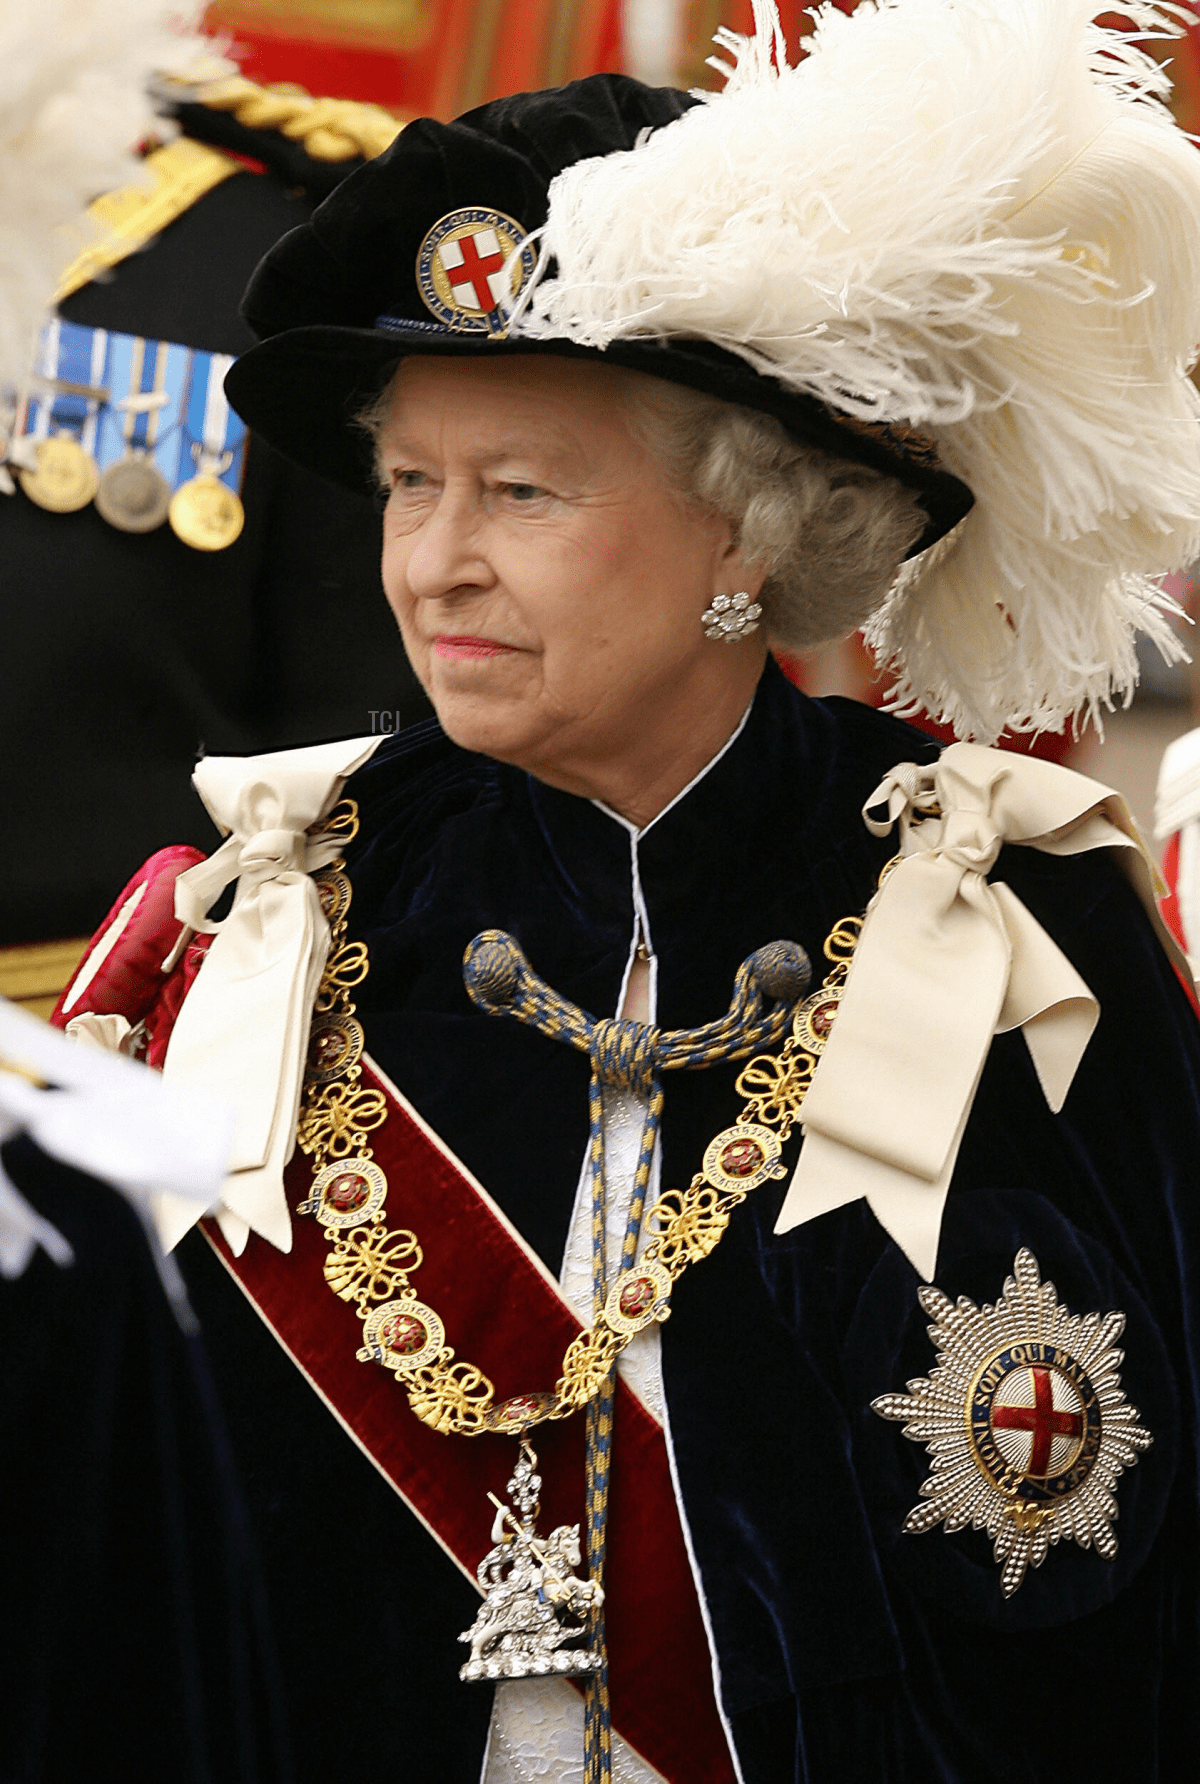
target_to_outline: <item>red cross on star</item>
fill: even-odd
[[[1029,1476],[1044,1477],[1048,1472],[1053,1438],[1057,1435],[1067,1435],[1078,1439],[1082,1435],[1083,1421],[1080,1414],[1054,1409],[1050,1369],[1043,1367],[1031,1367],[1028,1372],[1034,1381],[1034,1404],[1031,1408],[1009,1405],[993,1406],[991,1421],[994,1428],[1031,1432],[1033,1436],[1030,1457],[1025,1471]]]

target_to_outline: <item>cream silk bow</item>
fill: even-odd
[[[212,817],[228,839],[213,856],[178,876],[174,912],[185,926],[181,943],[193,932],[213,933],[214,940],[180,1013],[168,1046],[163,1076],[177,1085],[205,1090],[231,1104],[236,1112],[232,1157],[215,1215],[231,1248],[240,1255],[252,1229],[284,1251],[291,1249],[291,1224],[281,1176],[292,1153],[311,1012],[328,951],[329,931],[311,875],[341,852],[338,839],[313,839],[305,833],[337,803],[346,778],[367,760],[383,739],[360,739],[249,758],[207,758],[198,765],[193,781]],[[160,1198],[159,1227],[165,1248],[175,1245],[197,1218],[195,1208],[166,1193]],[[237,888],[230,914],[220,922],[206,916],[224,888],[236,879]]]
[[[805,1143],[775,1229],[779,1234],[862,1196],[925,1280],[935,1273],[942,1207],[993,1034],[1021,1027],[1048,1105],[1060,1111],[1100,1011],[1093,993],[1009,886],[986,879],[1004,843],[1022,843],[1059,856],[1113,847],[1174,962],[1186,973],[1186,965],[1162,923],[1156,906],[1157,877],[1122,798],[1104,786],[1047,762],[961,743],[949,747],[932,767],[901,764],[887,776],[863,810],[867,827],[882,837],[899,821],[901,856],[870,905],[837,1017],[804,1105]]]

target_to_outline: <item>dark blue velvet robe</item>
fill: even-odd
[[[57,1161],[23,1135],[3,1145],[3,1169],[24,1196],[72,1246],[73,1262],[62,1268],[38,1249],[20,1278],[0,1282],[0,1779],[16,1784],[293,1784],[282,1685],[261,1575],[201,1341],[182,1329],[166,1297],[141,1223],[127,1200],[107,1184]]]
[[[901,1534],[930,1459],[868,1405],[934,1364],[914,1271],[861,1201],[776,1238],[784,1182],[757,1190],[735,1214],[719,1250],[680,1279],[662,1336],[663,1369],[678,1476],[714,1633],[723,1698],[746,1784],[992,1784],[1057,1780],[1065,1768],[1092,1781],[1192,1779],[1200,1743],[1196,1376],[1200,1266],[1200,1027],[1133,893],[1107,856],[1064,860],[1008,848],[996,866],[1085,977],[1103,1011],[1062,1114],[1049,1113],[1020,1034],[998,1037],[991,1051],[948,1199],[936,1280],[947,1293],[994,1301],[1024,1244],[1074,1312],[1125,1311],[1123,1386],[1156,1441],[1119,1483],[1119,1553],[1111,1563],[1064,1541],[1005,1603],[987,1538],[978,1532]],[[347,860],[355,890],[350,930],[369,944],[371,971],[357,998],[372,1054],[487,1187],[554,1271],[559,1268],[587,1135],[587,1060],[548,1038],[477,1012],[460,983],[463,947],[483,927],[508,928],[555,988],[596,1014],[615,1010],[634,925],[630,834],[600,807],[453,747],[432,723],[387,743],[351,783],[363,829]],[[638,866],[658,968],[658,1024],[696,1026],[726,1009],[736,966],[757,946],[783,936],[802,943],[820,970],[822,941],[839,917],[863,910],[894,843],[868,834],[859,809],[890,766],[934,753],[928,738],[853,702],[806,700],[770,666],[743,732],[703,779],[639,839]],[[391,1714],[371,1723],[374,1761],[455,1784],[478,1777],[488,1694],[453,1683],[464,1589],[328,1420],[264,1363],[271,1390],[255,1388],[248,1350],[264,1348],[192,1243],[189,1268],[214,1347],[225,1350],[233,1414],[266,1527],[261,1533],[300,1655],[315,1641],[392,1642]],[[739,1108],[733,1066],[667,1075],[662,1182],[688,1182],[707,1142]],[[345,1496],[353,1481],[365,1554],[378,1542],[379,1562],[355,1582],[325,1567],[319,1612],[311,1607],[321,1494]],[[323,1781],[321,1717],[297,1686],[298,1749]],[[309,1514],[286,1505],[302,1478]]]

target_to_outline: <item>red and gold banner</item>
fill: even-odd
[[[551,86],[595,72],[629,69],[622,32],[622,0],[212,0],[206,16],[209,29],[232,40],[232,52],[247,76],[262,83],[295,82],[311,92],[372,101],[398,112],[448,119],[476,105],[511,92]],[[715,86],[719,77],[705,65],[719,26],[749,34],[753,25],[752,0],[661,0],[665,11],[676,8],[680,48],[677,81],[681,86]],[[1185,130],[1200,130],[1200,30],[1198,26],[1182,39],[1152,47],[1172,64],[1177,118]],[[812,0],[778,0],[781,22],[790,47],[812,30]],[[843,11],[852,13],[859,0],[832,0]],[[1108,13],[1101,22],[1120,28],[1120,14]]]
[[[264,84],[292,81],[315,93],[371,101],[398,112],[449,119],[477,105],[508,93],[557,85],[594,72],[619,70],[622,66],[619,0],[213,0],[206,15],[208,29],[231,38],[231,52],[249,78]]]

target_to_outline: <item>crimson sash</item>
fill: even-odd
[[[734,1784],[735,1774],[715,1698],[711,1658],[673,1490],[663,1430],[622,1382],[616,1398],[605,1587],[612,1719],[617,1732],[671,1784]],[[209,1241],[273,1333],[362,1450],[469,1578],[492,1543],[490,1491],[502,1497],[518,1450],[511,1436],[442,1436],[417,1419],[391,1372],[355,1359],[363,1330],[354,1308],[333,1295],[322,1274],[327,1245],[315,1219],[296,1217],[290,1256],[252,1235],[243,1256],[234,1258],[212,1222],[204,1223]],[[497,1402],[523,1391],[553,1389],[567,1345],[581,1328],[551,1275],[485,1191],[376,1067],[364,1059],[362,1083],[384,1091],[389,1119],[370,1137],[375,1157],[388,1177],[388,1227],[414,1230],[425,1257],[412,1282],[418,1296],[440,1314],[457,1357],[480,1366],[494,1383]],[[583,1418],[542,1425],[533,1433],[542,1479],[543,1530],[585,1520]],[[285,1175],[291,1206],[303,1200],[311,1180],[310,1162],[298,1152]]]

